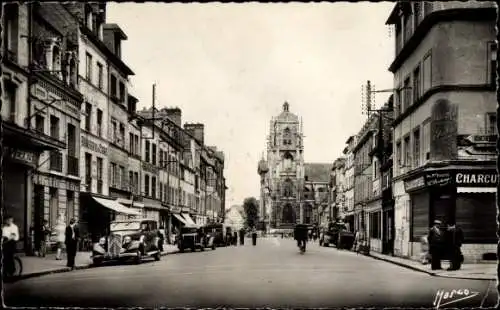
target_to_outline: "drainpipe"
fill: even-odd
[[[33,16],[32,11],[32,3],[27,3],[28,15],[28,35],[27,37],[28,53],[27,59],[28,63],[27,90],[27,111],[26,126],[28,130],[31,129],[31,111],[32,107],[31,102],[32,69],[32,45],[33,25],[32,20]],[[34,246],[31,242],[32,236],[30,227],[31,217],[29,203],[30,199],[29,199],[32,188],[29,184],[30,173],[27,170],[24,174],[25,183],[24,206],[25,215],[24,226],[24,246],[25,252],[34,252]]]

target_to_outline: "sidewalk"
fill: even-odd
[[[65,254],[64,253],[61,260],[55,260],[55,254],[50,254],[45,257],[27,256],[19,255],[22,261],[23,266],[22,275],[18,277],[14,280],[19,280],[55,273],[67,272],[71,270],[66,264],[67,263]],[[75,261],[75,265],[76,269],[86,269],[92,267],[91,252],[78,252]],[[165,244],[164,247],[164,252],[162,252],[162,256],[178,252],[178,248],[176,246]]]
[[[497,280],[497,262],[473,264],[463,264],[460,270],[454,271],[447,271],[448,265],[446,261],[442,263],[443,270],[431,270],[430,264],[424,265],[421,262],[399,257],[390,256],[374,252],[370,252],[368,256],[404,267],[417,271],[426,273],[433,276],[452,278],[463,279],[486,280]]]

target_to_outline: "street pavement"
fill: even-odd
[[[383,261],[351,252],[321,247],[317,244],[308,243],[307,252],[301,255],[292,239],[260,238],[256,247],[251,245],[251,240],[247,239],[244,246],[220,248],[193,253],[189,252],[164,256],[160,262],[148,261],[138,265],[114,265],[43,276],[4,285],[4,301],[7,306],[27,307],[31,306],[133,307],[270,307],[274,308],[361,307],[433,307],[436,295],[440,296],[440,308],[461,307],[494,307],[498,300],[496,281],[455,279],[432,276]],[[455,291],[451,298],[443,293]]]

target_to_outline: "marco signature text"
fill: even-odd
[[[433,304],[436,310],[440,307],[448,305],[459,302],[465,300],[473,298],[479,295],[479,292],[474,292],[467,289],[454,289],[450,291],[440,290],[436,292],[435,298]]]

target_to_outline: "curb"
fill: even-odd
[[[462,276],[444,275],[438,274],[434,272],[423,270],[419,268],[413,267],[413,266],[398,262],[388,259],[368,254],[369,255],[364,255],[378,260],[379,260],[391,263],[405,268],[413,270],[418,272],[425,273],[431,276],[445,278],[459,279],[470,280],[486,280],[490,281],[492,280],[496,280],[496,278],[490,278],[468,277]]]
[[[6,282],[9,283],[13,283],[18,281],[25,280],[31,278],[40,277],[46,275],[61,273],[69,272],[72,271],[71,268],[67,267],[62,267],[58,269],[56,269],[43,271],[30,273],[28,274],[23,274],[19,276],[14,277]],[[95,268],[94,267],[91,263],[87,265],[83,265],[77,266],[76,265],[74,270],[82,270],[91,268]],[[160,256],[165,256],[171,254],[175,254],[179,252],[178,249],[177,251],[167,252],[163,252]]]

